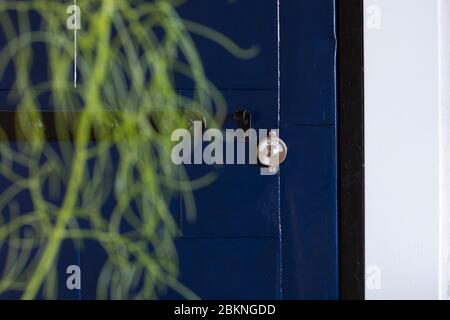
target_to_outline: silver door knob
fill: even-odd
[[[279,165],[284,162],[287,156],[287,152],[288,148],[284,141],[279,138],[277,132],[274,130],[270,130],[268,137],[263,139],[258,146],[258,158],[262,165],[268,167],[270,171],[274,173],[278,172]]]

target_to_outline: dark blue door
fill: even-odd
[[[224,33],[244,48],[259,47],[261,53],[251,60],[236,59],[221,48],[199,38],[197,42],[205,64],[205,70],[226,96],[229,114],[244,109],[252,113],[252,127],[256,129],[280,128],[280,134],[289,147],[289,157],[281,166],[280,176],[261,176],[258,167],[250,165],[221,166],[213,169],[219,176],[215,182],[195,193],[198,209],[196,222],[191,224],[183,220],[183,234],[178,243],[181,261],[182,279],[202,297],[209,298],[256,299],[334,299],[338,297],[337,281],[336,176],[335,60],[336,46],[334,34],[335,24],[334,1],[275,1],[205,1],[188,2],[180,8],[180,14],[188,19],[198,21]],[[206,172],[212,168],[192,166],[187,169],[194,177],[201,171]],[[227,123],[225,127],[234,128],[236,123]],[[280,44],[278,44],[278,30],[280,30]]]
[[[236,129],[241,125],[231,116],[243,109],[251,115],[251,126],[255,129],[279,129],[281,137],[289,147],[289,154],[277,175],[261,175],[259,165],[188,165],[180,169],[180,177],[184,170],[191,180],[211,173],[216,178],[193,193],[196,207],[194,220],[186,211],[191,204],[182,197],[176,197],[170,204],[180,232],[175,242],[179,263],[179,281],[201,299],[338,299],[338,286],[336,140],[336,71],[335,0],[191,0],[176,8],[181,17],[222,33],[243,49],[240,58],[233,55],[222,46],[198,34],[191,35],[200,53],[206,74],[225,98],[227,107],[224,128]],[[105,257],[95,242],[79,246],[68,242],[62,248],[59,265],[79,264],[83,273],[81,291],[69,291],[64,288],[65,273],[61,275],[61,298],[94,299],[97,293],[96,285]],[[176,79],[177,89],[182,96],[192,96],[194,89],[190,81],[181,77]],[[7,79],[0,90],[1,111],[14,110],[5,100],[9,89]],[[183,298],[180,294],[172,290],[161,292],[161,298]]]

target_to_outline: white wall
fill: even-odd
[[[439,33],[439,25],[444,22],[439,13],[448,13],[449,0],[365,0],[365,134],[366,268],[366,299],[435,299],[447,297],[447,279],[446,192],[444,188],[446,172],[446,150],[447,124],[440,93],[450,90],[440,79],[447,60],[440,53],[440,36],[446,40],[446,33]]]

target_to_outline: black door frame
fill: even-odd
[[[339,182],[339,256],[340,300],[362,300],[365,296],[365,273],[364,204],[364,72],[363,27],[363,0],[338,0],[338,85],[339,103],[338,107],[339,153]]]

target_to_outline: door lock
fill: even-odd
[[[277,131],[271,130],[267,138],[265,138],[259,143],[258,148],[258,159],[262,165],[268,167],[269,173],[272,174],[276,174],[279,170],[279,165],[284,162],[287,156],[287,152],[288,148],[284,141],[278,137]]]

